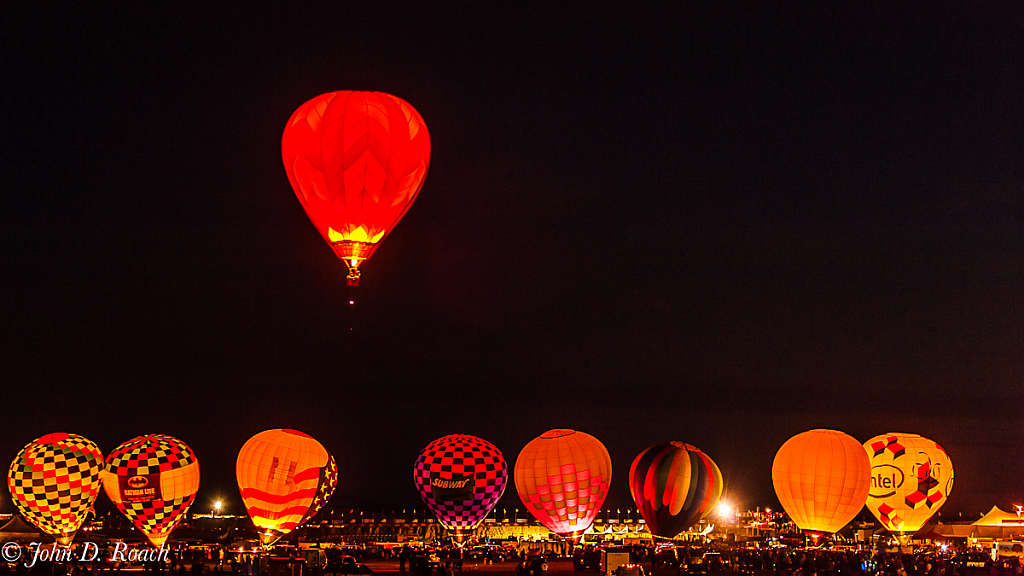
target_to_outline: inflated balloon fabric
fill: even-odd
[[[45,533],[55,537],[60,544],[69,545],[92,507],[102,487],[101,478],[104,462],[102,453],[96,444],[82,436],[64,433],[51,433],[32,441],[19,452],[9,468],[8,485],[12,499],[22,515]]]
[[[515,484],[520,498],[534,517],[552,532],[565,535],[581,533],[591,525],[606,497],[610,486],[612,470],[610,457],[603,444],[589,434],[568,429],[555,429],[544,433],[527,444],[518,456],[515,466]]]
[[[870,465],[863,447],[856,439],[842,432],[824,429],[816,429],[799,434],[786,441],[776,454],[772,470],[772,478],[776,493],[786,512],[798,527],[809,532],[834,533],[853,520],[863,507],[867,498],[870,481]]]
[[[313,517],[329,500],[337,483],[338,471],[333,456],[317,441],[303,432],[289,429],[273,429],[256,434],[243,445],[236,461],[236,475],[241,496],[254,525],[260,530],[260,540],[265,545],[269,545]]]
[[[194,500],[200,481],[199,464],[192,450],[182,441],[171,436],[155,434],[137,437],[118,446],[107,457],[102,477],[105,492],[118,508],[154,545],[159,546],[166,540],[172,530],[184,517]]]
[[[490,442],[471,435],[448,435],[433,441],[420,452],[414,466],[414,482],[421,498],[446,529],[475,528],[493,508],[504,492],[507,483],[508,469],[501,452]]]
[[[720,498],[723,488],[723,478],[718,466],[705,454],[693,446],[679,442],[670,442],[652,446],[641,452],[633,461],[629,475],[629,486],[632,497],[652,534],[664,538],[672,538],[693,525],[712,511]]]
[[[872,438],[863,444],[871,463],[871,486],[866,505],[884,526],[891,531],[901,533],[912,533],[920,530],[945,502],[952,488],[954,472],[951,460],[943,449],[935,442],[916,434],[900,433],[888,433]]]
[[[282,137],[282,156],[287,175],[295,193],[315,227],[353,272],[349,277],[358,279],[358,266],[375,251],[380,241],[402,217],[416,197],[425,179],[430,159],[430,139],[424,121],[413,107],[400,98],[379,92],[340,91],[319,95],[299,107],[289,119]]]

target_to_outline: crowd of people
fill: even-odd
[[[1024,564],[1019,556],[997,557],[993,559],[991,554],[973,549],[941,549],[926,552],[906,553],[873,549],[851,550],[786,548],[781,547],[767,550],[745,549],[723,549],[719,551],[724,559],[722,570],[738,572],[755,576],[1015,576],[1022,576]],[[707,548],[676,548],[672,556],[659,551],[652,556],[652,568],[656,571],[667,564],[683,572],[688,570],[690,564],[701,563]]]

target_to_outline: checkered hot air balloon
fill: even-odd
[[[507,483],[507,465],[499,449],[489,442],[475,436],[455,434],[442,437],[432,442],[419,453],[414,466],[414,482],[423,500],[445,528],[451,532],[456,542],[463,543],[501,498]]]
[[[102,453],[96,444],[82,436],[64,433],[51,433],[32,441],[18,453],[9,470],[8,484],[12,499],[23,516],[45,533],[55,537],[61,545],[69,545],[91,509],[101,489],[100,475],[104,464]]]
[[[705,454],[693,446],[677,442],[669,442],[648,447],[633,460],[629,475],[629,487],[632,496],[652,535],[671,539],[709,514],[720,498],[723,488],[723,478],[718,466]]]
[[[153,434],[137,437],[121,444],[108,455],[102,477],[105,492],[119,510],[143,532],[154,546],[162,545],[193,503],[200,481],[200,472],[197,459],[192,450],[179,439],[166,435]]]
[[[589,434],[568,429],[554,429],[544,433],[527,444],[520,453],[515,465],[515,483],[519,496],[532,515],[552,532],[578,539],[593,522],[610,488],[612,469],[609,454],[601,442]]]
[[[242,446],[236,462],[236,475],[242,499],[255,526],[259,529],[261,544],[269,546],[314,516],[329,500],[337,483],[338,471],[334,458],[319,442],[303,432],[289,429],[273,429],[256,434]]]

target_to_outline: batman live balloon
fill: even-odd
[[[507,466],[500,450],[488,441],[474,436],[457,434],[442,437],[430,443],[419,453],[414,466],[414,483],[421,497],[431,511],[459,544],[465,542],[502,496],[506,486],[508,473]]]
[[[669,442],[648,447],[633,460],[629,475],[629,486],[631,494],[652,535],[670,539],[687,529],[711,512],[721,496],[723,488],[723,478],[718,466],[705,454],[693,446],[679,442]]]
[[[95,443],[79,435],[63,433],[51,433],[32,441],[19,452],[11,464],[8,475],[8,485],[12,499],[22,515],[45,533],[54,537],[60,545],[68,546],[91,510],[101,489],[101,473],[104,463],[102,453]]]
[[[340,91],[319,95],[300,106],[288,120],[282,138],[282,157],[291,186],[314,226],[349,269],[348,284],[358,285],[361,264],[372,255],[384,238],[404,215],[421,189],[427,172],[430,155],[430,138],[423,119],[413,107],[400,98],[380,92]]]
[[[807,534],[816,540],[825,534],[835,533],[851,522],[863,508],[868,495],[871,469],[867,456],[864,451],[856,439],[840,431],[817,429],[801,433],[787,440],[778,451],[773,462],[772,477],[775,490],[781,504],[794,523]]]
[[[952,487],[954,470],[951,461],[945,451],[935,442],[916,434],[900,433],[890,433],[876,436],[863,444],[871,464],[871,484],[867,502],[867,506],[884,527],[901,538],[920,530],[945,502]]]
[[[552,429],[530,441],[519,454],[515,466],[515,484],[520,498],[533,516],[552,532],[578,540],[584,531],[592,525],[607,495],[611,482],[612,469],[609,454],[601,442],[589,434],[569,429]]]
[[[182,520],[193,502],[200,482],[199,463],[193,451],[181,440],[168,435],[152,434],[134,438],[120,445],[108,455],[102,476],[104,491],[122,513],[156,546],[161,546],[178,523]]]
[[[334,458],[317,440],[302,432],[290,429],[272,429],[254,435],[241,448],[236,463],[236,476],[241,496],[254,525],[260,530],[260,541],[265,546],[269,546],[314,516],[329,500],[337,483],[338,471]]]

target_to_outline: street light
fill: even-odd
[[[215,516],[219,516],[222,507],[222,503],[219,499],[213,503],[214,510],[214,514]]]
[[[728,526],[730,523],[730,519],[733,515],[733,510],[731,506],[726,502],[720,502],[717,508],[717,511],[722,520],[724,526]]]

